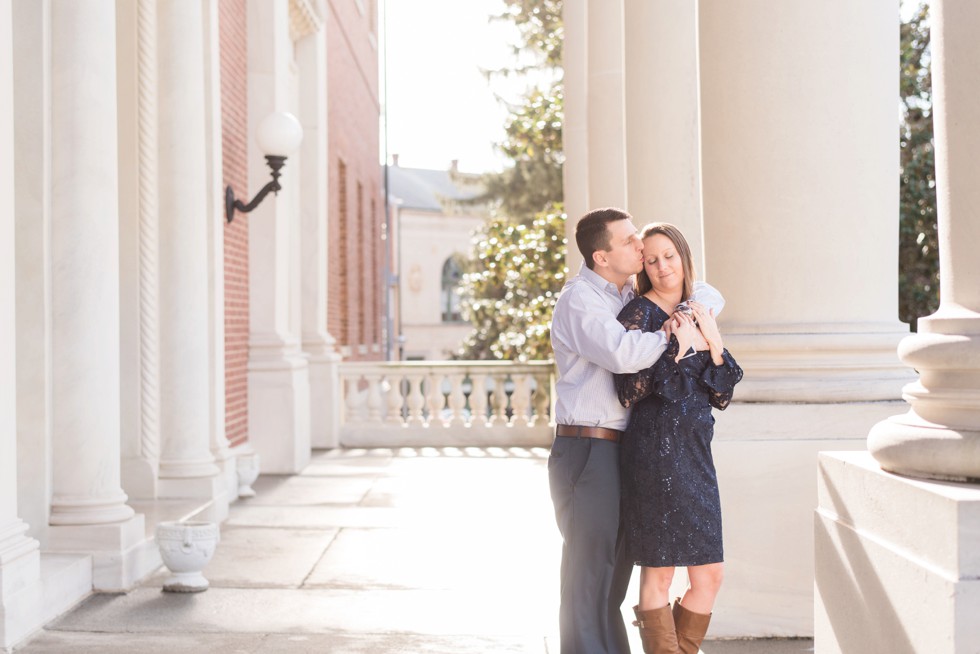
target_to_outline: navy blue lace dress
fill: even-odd
[[[734,387],[742,377],[742,370],[725,349],[722,365],[715,366],[708,351],[701,351],[675,362],[679,346],[676,337],[671,337],[667,349],[654,366],[634,374],[615,375],[615,382],[621,403],[632,410],[625,436],[620,445],[622,492],[621,507],[628,557],[637,565],[653,567],[701,565],[723,561],[722,522],[717,480],[711,449],[714,421],[711,408],[725,409],[731,400]],[[669,317],[661,308],[641,295],[625,306],[617,318],[628,330],[657,331]]]

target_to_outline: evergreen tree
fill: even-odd
[[[529,225],[499,218],[488,221],[478,232],[476,238],[475,269],[463,276],[462,284],[467,290],[463,297],[463,313],[474,323],[474,330],[464,343],[461,356],[468,359],[538,360],[551,358],[550,323],[555,301],[565,279],[565,217],[560,204],[555,204],[537,215]]]
[[[497,146],[513,163],[501,172],[482,175],[483,193],[466,202],[490,206],[494,218],[474,236],[475,254],[470,272],[463,277],[461,288],[463,314],[474,324],[474,330],[464,343],[458,355],[468,359],[550,359],[550,322],[554,301],[566,278],[565,249],[562,178],[563,87],[561,78],[562,0],[504,0],[508,9],[497,19],[514,21],[523,42],[514,47],[519,63],[510,69],[495,71],[490,75],[518,75],[538,80],[511,110],[505,126],[505,140]]]
[[[901,25],[901,82],[902,118],[900,130],[901,151],[899,277],[899,318],[915,327],[917,318],[933,313],[939,305],[939,278],[937,222],[930,63],[930,36],[928,20],[929,5],[921,1],[915,14]]]

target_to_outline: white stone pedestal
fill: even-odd
[[[335,448],[340,446],[340,418],[341,404],[339,388],[339,369],[340,355],[335,352],[316,352],[309,355],[310,415],[310,436],[312,448]]]
[[[84,525],[52,525],[49,530],[48,552],[57,553],[77,553],[92,556],[92,589],[107,592],[128,590],[162,564],[153,539],[146,536],[144,514],[137,514],[131,518],[117,523]]]
[[[746,403],[735,401],[727,410],[713,412],[716,421],[712,450],[719,481],[724,531],[725,579],[715,605],[709,635],[718,638],[813,637],[814,591],[814,567],[812,508],[817,504],[816,470],[818,454],[825,450],[865,450],[864,434],[867,426],[897,410],[898,402],[861,402],[830,404]]]
[[[815,518],[815,651],[820,654],[886,652],[890,654],[976,654],[980,648],[980,485],[916,480],[883,471],[868,452],[834,452],[820,454],[818,470],[819,503]]]
[[[295,474],[302,470],[310,461],[310,386],[307,360],[298,349],[278,348],[260,348],[253,341],[248,372],[249,396],[249,441],[262,460],[263,471],[272,474]]]
[[[92,589],[92,561],[90,556],[78,554],[41,554],[38,562],[36,553],[14,564],[23,564],[30,579],[0,602],[0,651],[10,651],[4,648],[16,647],[49,622],[73,607],[89,595]]]

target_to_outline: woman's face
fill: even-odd
[[[658,233],[650,236],[643,240],[644,269],[650,280],[654,290],[660,293],[671,292],[683,288],[684,276],[682,257],[677,251],[673,243],[667,236]]]

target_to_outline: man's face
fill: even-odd
[[[630,220],[624,219],[607,224],[607,230],[610,236],[609,250],[596,251],[593,256],[596,266],[596,270],[604,277],[620,285],[643,268],[642,243],[638,237],[637,229]]]

